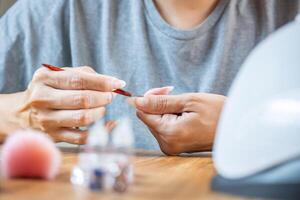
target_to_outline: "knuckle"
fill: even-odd
[[[78,95],[75,95],[74,100],[74,102],[78,105],[83,108],[89,108],[91,104],[91,99],[89,95],[82,93]]]
[[[162,96],[157,96],[156,99],[153,104],[154,110],[161,111],[167,110],[166,109],[168,105],[168,103],[167,99]]]
[[[75,138],[73,143],[76,144],[81,145],[86,143],[87,138],[87,134],[81,134],[76,138]]]
[[[86,111],[80,111],[76,114],[75,118],[76,124],[82,125],[86,125],[90,123],[91,121],[91,115]]]
[[[111,93],[107,93],[105,96],[106,103],[111,103],[113,99],[113,94]]]
[[[45,71],[45,70],[41,68],[42,69],[38,69],[37,72],[36,70],[33,76],[32,81],[34,83],[38,82],[42,82],[42,81],[47,79],[48,75]]]
[[[188,98],[190,102],[195,102],[193,103],[201,101],[200,94],[194,93],[192,93],[188,95]]]
[[[41,86],[35,86],[34,88],[30,90],[29,104],[34,106],[35,105],[43,103],[47,101],[47,100],[48,99],[44,98],[44,95],[42,91],[41,93],[42,89]]]
[[[73,74],[69,80],[69,84],[72,88],[77,89],[84,89],[85,83],[85,82],[82,76],[78,74]]]
[[[41,115],[41,114],[37,116],[37,120],[39,124],[39,126],[42,131],[46,131],[48,129],[49,125],[49,121],[47,117],[43,115]]]
[[[185,106],[189,108],[191,107],[195,107],[193,106],[198,105],[201,103],[202,103],[201,98],[199,94],[197,94],[191,93],[193,94],[189,94],[186,98],[185,101],[185,103],[186,101]]]
[[[92,67],[88,66],[82,66],[81,69],[82,71],[89,72],[95,72],[95,71]]]

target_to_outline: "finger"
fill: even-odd
[[[40,102],[41,106],[51,109],[86,109],[107,106],[105,105],[110,104],[115,96],[116,95],[111,92],[103,92],[88,90],[64,90],[52,89],[51,91],[51,95],[47,97],[46,101],[42,102]]]
[[[90,73],[97,73],[92,67],[86,66],[82,66],[80,67],[60,67],[61,69],[73,71],[80,71]]]
[[[151,129],[157,130],[156,129],[161,126],[161,122],[162,116],[160,115],[148,114],[138,110],[136,114],[137,114],[137,117]]]
[[[108,121],[105,125],[105,129],[106,128],[108,133],[111,133],[113,130],[117,125],[118,124],[117,121],[111,120],[112,121]]]
[[[98,108],[87,109],[77,110],[63,110],[55,111],[53,112],[51,117],[55,119],[60,119],[59,122],[60,127],[78,127],[87,126],[102,118],[104,118],[103,117],[105,113],[105,109],[104,107],[100,107]]]
[[[72,90],[95,90],[99,91],[110,92],[116,89],[125,87],[126,82],[110,76],[103,75],[95,73],[86,72],[81,70],[69,69],[68,68],[64,71],[51,71],[48,69],[43,68],[40,70],[38,70],[34,77],[34,81],[41,81],[45,84],[49,86],[57,89]]]
[[[178,124],[179,116],[172,114],[156,115],[152,114],[148,114],[141,111],[137,111],[137,115],[140,120],[147,125],[150,129],[154,130],[159,133],[168,133]]]
[[[165,86],[167,87],[158,88],[154,88],[147,91],[144,95],[144,97],[152,95],[167,95],[175,88],[172,86]],[[128,98],[128,104],[129,104],[135,107],[135,99],[133,98]]]
[[[105,109],[104,107],[101,107],[97,108],[88,109],[76,110],[58,110],[39,112],[37,113],[33,112],[31,116],[32,126],[36,128],[38,128],[44,131],[52,130],[56,130],[58,128],[65,128],[80,127],[87,126],[102,118],[104,118],[103,117],[105,113]]]
[[[77,145],[85,144],[88,135],[88,131],[83,131],[76,129],[72,129],[65,128],[57,130],[47,133],[57,142],[64,142],[72,144],[79,144]]]
[[[185,112],[185,107],[187,100],[187,96],[185,95],[176,95],[172,96],[164,95],[148,95],[150,96],[142,97],[135,97],[131,99],[132,104],[137,108],[137,109],[150,114],[172,114]]]
[[[144,95],[144,96],[153,95],[167,95],[175,88],[172,86],[165,86],[167,87],[158,88],[154,88],[150,90],[147,91]]]
[[[96,71],[92,68],[88,66],[84,66],[80,67],[70,68],[70,69],[75,71],[76,70],[83,71],[89,73],[96,73]]]

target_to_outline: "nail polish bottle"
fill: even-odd
[[[132,154],[132,150],[134,143],[134,139],[129,119],[122,119],[118,124],[111,134],[107,133],[103,121],[99,121],[92,126],[89,130],[89,134],[87,142],[79,156],[78,164],[72,169],[71,180],[72,184],[88,188],[93,191],[109,191],[124,192],[133,180],[133,169],[130,158]]]

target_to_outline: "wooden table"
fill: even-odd
[[[77,153],[73,151],[63,152],[63,164],[59,175],[54,181],[28,180],[2,180],[0,183],[0,200],[16,200],[20,199],[41,200],[56,200],[61,199],[65,200],[94,199],[128,199],[132,200],[151,199],[160,199],[164,200],[175,199],[181,199],[185,200],[192,199],[219,199],[223,200],[230,199],[243,199],[236,197],[230,196],[213,192],[210,188],[210,182],[215,172],[210,154],[204,154],[190,155],[178,157],[168,157],[164,156],[158,152],[154,152],[144,151],[138,152],[134,158],[135,178],[134,184],[130,186],[129,190],[123,194],[113,193],[90,192],[82,188],[74,188],[69,181],[71,168],[76,163]]]

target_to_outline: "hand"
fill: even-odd
[[[211,150],[218,121],[222,108],[226,98],[220,95],[197,93],[189,93],[191,94],[186,94],[170,96],[164,95],[154,95],[148,94],[144,97],[135,98],[130,100],[137,109],[137,115],[147,126],[157,140],[163,152],[168,155],[175,155],[186,152],[195,152]]]
[[[47,133],[57,142],[66,142],[76,144],[81,144],[85,143],[87,132],[75,128],[89,125],[104,116],[105,112],[105,106],[112,102],[114,95],[111,91],[125,86],[125,82],[115,78],[99,74],[89,67],[65,68],[65,71],[51,71],[43,67],[36,71],[32,80],[27,89],[23,95],[23,103],[18,110],[16,115],[18,116],[20,127],[25,128],[29,127],[41,130]]]

